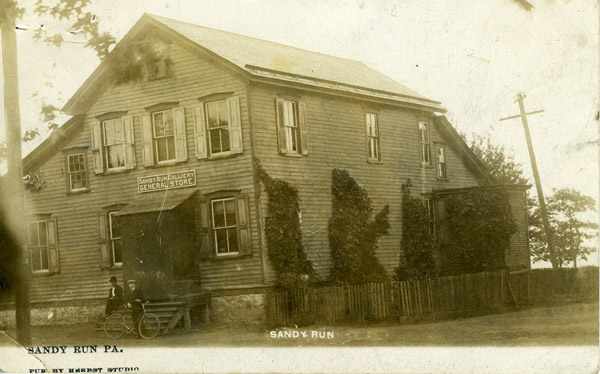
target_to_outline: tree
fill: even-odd
[[[417,279],[431,277],[435,276],[439,270],[436,267],[435,259],[439,254],[439,247],[435,237],[429,226],[429,214],[423,200],[414,197],[410,195],[411,179],[402,185],[402,227],[401,250],[403,261],[396,270],[396,279],[400,281],[408,279]]]
[[[515,161],[513,155],[509,154],[507,150],[502,146],[493,145],[489,137],[484,137],[476,134],[472,134],[470,147],[475,154],[484,164],[487,170],[498,184],[527,184],[528,180],[523,173],[523,165]]]
[[[328,225],[330,245],[334,262],[332,273],[332,279],[337,282],[350,283],[380,282],[387,280],[385,270],[378,260],[375,254],[378,237],[387,234],[390,226],[388,220],[389,206],[385,205],[379,213],[372,219],[372,202],[365,189],[359,186],[346,170],[338,169],[332,169],[332,215]]]
[[[586,213],[595,211],[596,203],[594,199],[571,188],[553,189],[553,193],[548,199],[548,210],[558,266],[562,267],[570,262],[577,268],[577,259],[585,260],[594,249],[588,245],[590,240],[597,235],[598,224],[584,219]],[[530,245],[534,261],[549,261],[550,257],[541,226],[537,225],[531,230]],[[539,209],[536,209],[533,214],[535,223],[539,222]]]

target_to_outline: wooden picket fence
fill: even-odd
[[[553,284],[551,271],[530,271],[510,273],[506,270],[411,281],[299,288],[290,291],[268,292],[266,296],[266,309],[269,326],[289,326],[297,324],[311,324],[332,325],[348,323],[426,316],[462,315],[475,312],[498,310],[505,307],[522,305],[542,301],[556,294],[584,294],[598,297],[598,272],[596,267],[594,279],[594,271],[584,277],[561,272]]]

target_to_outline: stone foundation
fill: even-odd
[[[213,297],[211,301],[210,316],[211,321],[220,322],[240,322],[246,324],[261,324],[265,323],[266,317],[263,294],[248,294],[246,295],[224,296]]]
[[[99,316],[104,314],[105,305],[97,304],[93,305],[69,306],[62,306],[42,308],[31,308],[31,326],[54,325],[64,325],[89,322],[93,322],[97,320]],[[12,328],[15,327],[15,310],[2,310],[0,313],[0,329]]]
[[[248,294],[246,295],[223,296],[213,297],[211,301],[210,314],[210,320],[216,322],[223,322],[230,323],[237,322],[245,324],[262,324],[266,322],[266,317],[263,294]],[[32,326],[52,325],[64,325],[91,322],[95,322],[104,313],[105,305],[103,304],[93,303],[95,304],[72,306],[58,306],[38,308],[33,307],[31,310],[31,322]],[[15,327],[15,314],[14,310],[0,310],[0,330]]]

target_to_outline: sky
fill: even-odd
[[[519,109],[514,97],[520,90],[526,94],[525,107],[527,111],[545,110],[528,118],[544,192],[550,194],[553,188],[571,187],[599,199],[598,132],[599,61],[598,4],[592,0],[530,0],[534,7],[529,13],[510,0],[481,1],[473,0],[351,0],[345,1],[281,0],[202,0],[135,0],[123,1],[101,0],[88,7],[97,15],[101,28],[111,33],[119,40],[145,12],[328,54],[360,61],[430,98],[441,101],[448,110],[447,115],[459,132],[489,136],[495,144],[506,146],[524,166],[526,175],[532,176],[522,125],[519,118],[500,122],[500,118],[518,114]],[[24,145],[24,154],[28,153],[49,134],[41,126],[40,108],[42,101],[61,107],[100,63],[93,51],[84,48],[84,38],[66,34],[67,23],[33,15],[34,0],[23,0],[18,2],[27,11],[18,23],[30,29],[18,31],[19,65],[22,122],[23,130],[40,127],[41,137]],[[50,32],[63,32],[67,42],[60,49],[33,40],[33,30],[42,24]]]

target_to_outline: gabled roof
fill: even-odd
[[[482,176],[481,181],[485,184],[496,184],[497,182],[494,177],[490,174],[482,160],[478,157],[466,143],[461,135],[456,130],[452,124],[448,120],[445,115],[435,116],[434,120],[440,133],[457,148],[462,159],[466,166],[480,175]]]
[[[46,161],[49,157],[53,155],[82,129],[83,117],[84,116],[80,115],[71,118],[60,127],[52,132],[50,136],[47,138],[23,159],[23,173],[27,174],[34,170]]]
[[[200,26],[154,15],[144,14],[115,48],[111,54],[115,53],[142,29],[153,27],[166,32],[174,37],[190,42],[201,50],[219,58],[252,80],[275,80],[375,97],[407,104],[431,111],[446,112],[440,102],[432,100],[357,61],[327,55],[250,37]],[[99,89],[106,88],[106,79],[101,79],[109,70],[102,66],[109,62],[104,61],[62,109],[68,114],[82,114],[86,105],[81,103],[90,101],[91,97],[98,94]]]

